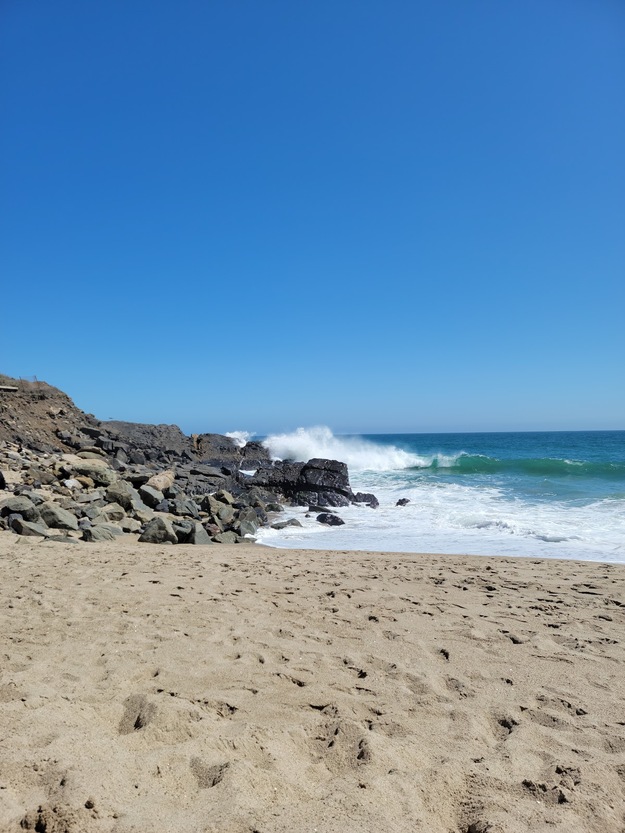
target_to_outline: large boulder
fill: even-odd
[[[103,460],[81,460],[72,464],[73,472],[76,476],[88,477],[96,484],[109,487],[118,477],[117,473]]]
[[[111,503],[116,503],[123,507],[126,511],[134,511],[141,508],[144,508],[144,504],[137,490],[128,482],[124,480],[118,480],[109,487],[106,492],[106,498]]]
[[[110,503],[103,507],[97,516],[93,518],[94,523],[106,523],[122,521],[126,516],[126,512],[120,504],[116,503]]]
[[[25,521],[34,522],[38,522],[41,516],[39,511],[33,502],[27,497],[21,495],[19,496],[13,496],[3,501],[0,507],[0,516],[5,517],[14,514],[20,514]]]
[[[197,521],[189,519],[184,519],[173,523],[173,524],[179,543],[183,543],[197,545],[210,545],[212,542],[210,537],[202,525]]]
[[[73,530],[78,530],[78,521],[75,515],[69,511],[52,502],[45,502],[39,508],[41,517],[47,526],[58,529]]]
[[[379,502],[375,495],[369,493],[365,493],[357,492],[353,497],[353,503],[363,503],[372,508],[376,508],[379,506]]]
[[[347,506],[354,498],[349,481],[347,465],[339,461],[314,458],[305,463],[286,461],[275,462],[270,466],[261,467],[249,480],[251,486],[267,487],[277,490],[292,502],[298,505],[318,504],[324,506]]]
[[[325,525],[332,526],[344,525],[344,520],[337,515],[333,513],[329,513],[321,513],[317,516],[316,520],[320,523]]]
[[[145,484],[139,487],[138,493],[145,505],[151,508],[154,508],[164,500],[163,492],[153,486]]]
[[[118,536],[123,534],[123,530],[115,525],[108,523],[101,523],[83,529],[82,540],[89,542],[96,542],[113,540]]]
[[[171,522],[166,517],[156,517],[147,523],[144,531],[138,539],[140,542],[161,544],[168,542],[174,544],[178,544],[178,538]]]
[[[34,522],[27,521],[18,515],[14,515],[9,518],[10,528],[19,535],[34,537],[48,537],[49,533],[47,529],[44,525]]]

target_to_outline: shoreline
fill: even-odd
[[[0,687],[0,829],[129,833],[141,830],[249,832],[423,830],[432,833],[515,833],[547,829],[564,833],[620,833],[625,812],[625,697],[624,685],[625,565],[535,558],[285,549],[257,545],[165,546],[122,540],[84,545],[30,540],[7,533],[0,535],[3,582],[0,592],[3,666]]]

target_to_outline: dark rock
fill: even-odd
[[[238,515],[238,521],[247,521],[254,524],[258,525],[258,519],[259,521],[257,510],[251,507],[245,507],[240,509]]]
[[[47,537],[49,533],[46,527],[42,524],[25,520],[17,514],[10,517],[10,527],[15,532],[20,535],[32,537]]]
[[[204,511],[211,514],[211,515],[216,516],[223,505],[212,495],[209,494],[204,496],[201,501],[200,508]]]
[[[297,505],[347,506],[353,497],[349,481],[347,466],[339,461],[315,458],[305,463],[282,461],[259,468],[255,475],[249,478],[250,485],[274,488]]]
[[[34,503],[28,498],[24,496],[15,496],[5,500],[0,508],[0,515],[4,517],[13,514],[19,514],[25,521],[37,523],[41,518],[40,513]]]
[[[224,466],[231,470],[238,471],[242,457],[240,448],[236,442],[230,438],[217,434],[206,433],[194,436],[195,444],[195,452],[201,460],[211,465],[219,467]]]
[[[120,528],[108,523],[102,523],[83,529],[83,533],[81,539],[88,542],[108,541],[113,540],[118,536],[124,534]]]
[[[295,493],[292,497],[293,504],[304,506],[308,504],[321,506],[322,508],[333,507],[339,507],[348,506],[350,502],[349,498],[337,492],[323,492],[302,491]]]
[[[170,511],[174,514],[180,516],[191,516],[192,518],[199,519],[200,515],[199,514],[198,508],[194,501],[187,499],[176,499],[170,502]]]
[[[345,521],[337,515],[332,513],[325,512],[318,515],[316,519],[318,522],[329,526],[333,526],[344,525]]]
[[[97,439],[101,434],[101,427],[95,427],[86,425],[80,426],[81,433],[85,434],[93,439]]]
[[[109,502],[119,504],[128,512],[144,507],[144,504],[138,491],[128,482],[124,480],[118,480],[109,487],[106,491],[106,497]]]
[[[203,476],[209,478],[215,478],[219,480],[223,479],[225,476],[221,469],[205,464],[196,464],[190,468],[189,473],[191,475]]]
[[[269,452],[260,442],[252,441],[246,444],[240,451],[241,455],[241,468],[246,469],[256,469],[261,465],[269,463],[271,460]]]
[[[238,521],[235,526],[235,531],[242,537],[249,536],[254,537],[258,529],[258,525],[254,523],[245,520],[243,521]]]
[[[152,471],[146,470],[126,470],[124,473],[124,480],[130,482],[134,488],[138,488],[148,482],[153,473]]]
[[[375,495],[368,493],[363,493],[359,492],[353,495],[353,503],[364,503],[368,506],[372,508],[376,508],[379,506],[379,502]]]
[[[66,544],[78,544],[81,542],[75,538],[71,537],[67,535],[57,534],[46,536],[46,542],[58,542]]]
[[[396,502],[396,506],[405,506],[411,502],[408,498],[401,498]]]
[[[215,495],[216,500],[220,502],[225,504],[232,505],[235,503],[235,499],[233,495],[227,491],[222,489],[218,491]]]
[[[227,526],[229,524],[233,522],[236,516],[236,512],[233,507],[225,504],[222,505],[217,514],[217,516],[222,523]]]
[[[132,459],[132,454],[138,451],[154,459],[158,459],[170,452],[176,455],[180,455],[185,451],[193,451],[191,439],[183,434],[179,427],[175,425],[159,425],[143,424],[120,421],[109,421],[105,425],[107,435],[111,438],[121,441],[124,445],[133,450],[129,456],[133,462],[140,463]]]
[[[33,467],[28,472],[28,478],[41,485],[52,485],[57,483],[57,477],[52,472]]]
[[[187,543],[195,545],[208,545],[212,544],[211,538],[200,522],[195,521],[193,524],[193,529],[187,541]]]
[[[285,521],[277,522],[270,525],[272,529],[280,530],[286,528],[290,526],[295,526],[302,527],[301,522],[297,519],[291,518]]]
[[[62,508],[56,504],[51,502],[45,502],[40,508],[41,517],[47,526],[58,529],[74,530],[78,530],[78,522],[76,516],[71,512]]]
[[[177,483],[172,483],[172,484],[162,489],[165,498],[173,501],[174,500],[181,497],[184,497],[184,492]]]
[[[235,532],[231,531],[226,531],[218,534],[214,536],[212,540],[217,543],[226,544],[235,544],[240,542],[240,537]]]
[[[186,543],[193,530],[194,522],[188,519],[180,519],[172,522],[172,526],[176,534],[178,543]]]
[[[169,541],[170,543],[177,544],[178,540],[172,524],[168,519],[161,517],[156,517],[147,523],[144,531],[138,540],[141,542],[160,544]]]
[[[147,485],[141,485],[138,490],[139,496],[148,507],[154,508],[164,500],[164,494],[159,490]]]

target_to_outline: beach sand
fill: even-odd
[[[426,833],[623,833],[625,827],[625,566],[563,561],[429,555],[278,550],[254,546],[168,547],[130,543],[70,544],[29,540],[4,532],[0,536],[0,830],[53,833],[207,831],[214,833],[350,833],[422,831]]]

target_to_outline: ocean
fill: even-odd
[[[263,439],[275,459],[307,460],[314,457],[338,459],[348,464],[353,491],[373,492],[381,503],[377,509],[355,505],[337,510],[346,525],[328,528],[316,522],[315,515],[306,518],[306,508],[288,508],[285,517],[296,517],[303,525],[282,530],[261,529],[257,537],[259,543],[275,547],[377,551],[480,554],[585,560],[625,563],[625,431],[409,434],[335,435],[326,427],[315,427]],[[404,507],[395,505],[401,497],[410,500]]]

